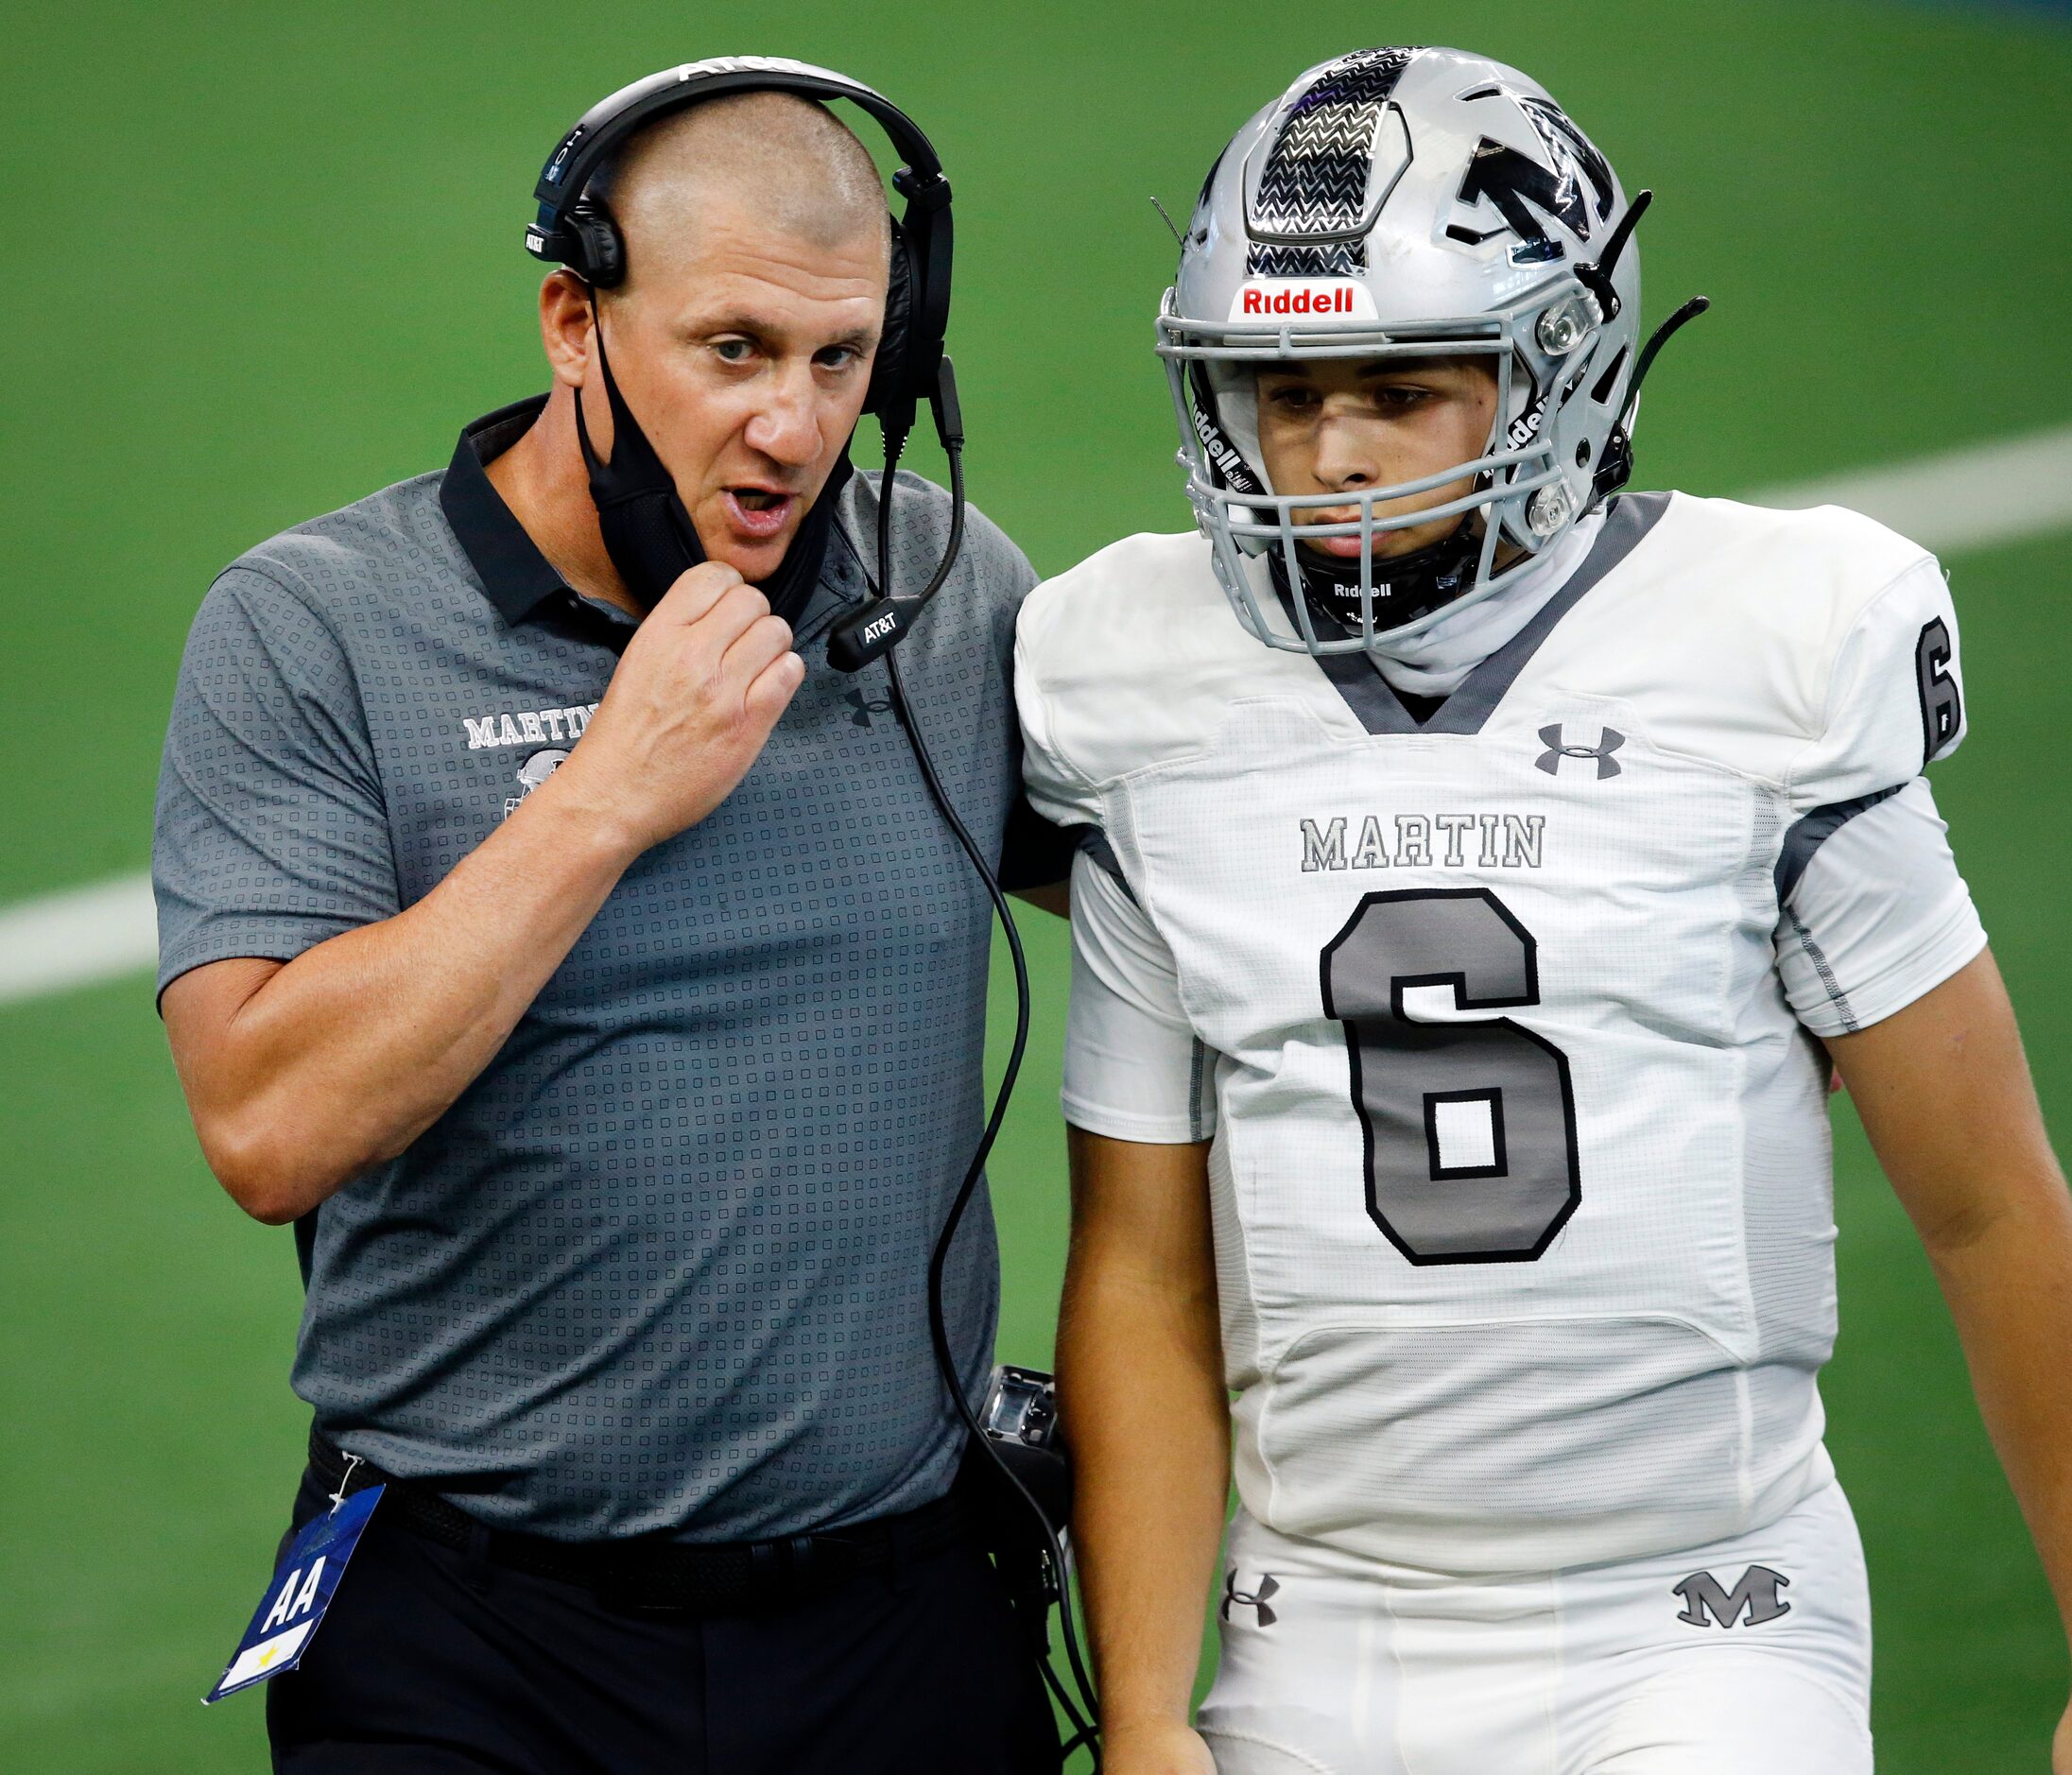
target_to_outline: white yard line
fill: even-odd
[[[139,873],[24,902],[0,910],[0,1004],[63,991],[148,969],[156,962],[156,923],[149,876]]]
[[[2072,425],[1954,451],[1886,468],[1760,491],[1751,496],[1752,503],[1791,508],[1835,504],[1864,512],[1940,554],[1986,547],[2072,530]],[[140,873],[0,908],[0,1004],[53,993],[147,970],[155,961],[155,920],[148,877]]]
[[[2072,529],[2072,425],[1920,458],[1884,469],[1844,475],[1753,493],[1749,503],[1791,508],[1831,504],[1850,508],[1875,519],[1938,554],[2005,544]]]

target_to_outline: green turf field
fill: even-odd
[[[1650,392],[1638,484],[1730,493],[2061,422],[2072,355],[2064,177],[2072,164],[2072,28],[2061,13],[1812,0],[1733,4],[1227,4],[1159,0],[978,9],[826,2],[753,15],[660,4],[264,7],[71,6],[14,17],[0,78],[10,140],[10,265],[16,334],[0,449],[9,526],[0,694],[16,742],[0,808],[0,904],[144,867],[157,751],[181,634],[213,571],[267,533],[446,459],[458,424],[542,383],[521,228],[539,159],[593,98],[656,65],[748,49],[823,60],[880,84],[936,136],[958,189],[959,296],[951,336],[966,397],[973,495],[1050,572],[1126,531],[1185,523],[1149,320],[1174,255],[1147,197],[1183,211],[1224,136],[1305,64],[1376,40],[1462,43],[1534,70],[1656,207],[1644,231],[1651,317],[1698,288],[1718,305],[1667,357]],[[300,1296],[288,1236],[244,1221],[200,1166],[143,978],[0,1008],[0,1769],[46,1775],[263,1767],[259,1698],[199,1708],[256,1595],[299,1463],[305,1417],[285,1384]],[[1877,1723],[1884,1769],[1946,1775],[2041,1770],[2067,1677],[2055,1614],[1978,1425],[1927,1269],[1842,1110],[1842,1342],[1827,1386],[1834,1454],[1863,1522],[1878,1604]],[[1937,788],[2023,1014],[2046,1107],[2072,1112],[2072,964],[2059,924],[2072,857],[2058,757],[2072,715],[2060,544],[2050,541],[1954,558],[1976,735]],[[1040,1011],[1025,1091],[993,1173],[1009,1270],[1003,1356],[1045,1360],[1062,1249],[1062,1133],[1055,1105],[1062,933],[1031,914]]]

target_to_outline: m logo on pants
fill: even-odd
[[[1779,1592],[1790,1583],[1789,1577],[1760,1564],[1749,1566],[1730,1594],[1710,1572],[1697,1572],[1673,1588],[1671,1594],[1684,1599],[1685,1606],[1676,1618],[1699,1629],[1714,1624],[1724,1629],[1734,1628],[1745,1613],[1747,1626],[1759,1626],[1788,1613],[1792,1605],[1782,1600]]]

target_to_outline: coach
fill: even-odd
[[[887,318],[889,218],[869,154],[830,112],[787,91],[708,96],[645,122],[587,187],[624,240],[626,277],[609,289],[558,269],[539,299],[552,391],[466,426],[449,464],[265,542],[214,582],[189,638],[164,754],[155,836],[163,1015],[205,1156],[230,1195],[263,1222],[294,1222],[308,1290],[292,1378],[315,1422],[295,1522],[382,1476],[390,1486],[302,1668],[272,1682],[268,1714],[278,1770],[987,1771],[1056,1766],[1047,1702],[956,1477],[965,1442],[931,1358],[924,1288],[928,1249],[978,1134],[990,912],[890,715],[883,663],[848,677],[825,663],[826,631],[872,593],[877,490],[846,462]],[[1015,610],[1035,577],[1015,547],[975,513],[954,575],[900,649],[903,681],[959,812],[1014,886],[1062,873],[1021,823],[1010,666]],[[601,526],[584,456],[619,460],[606,367],[693,520],[704,561],[649,595]],[[954,1250],[945,1295],[955,1349],[974,1402],[990,1365],[998,1274],[982,1199]],[[948,541],[949,497],[902,474],[893,560],[903,589],[926,577]]]

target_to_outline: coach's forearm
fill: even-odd
[[[488,1064],[639,851],[607,816],[549,779],[423,900],[393,918],[331,939],[270,972],[257,963],[259,983],[214,1036],[205,1066],[183,1052],[177,1008],[168,993],[168,1026],[205,1154],[224,1187],[253,1215],[277,1224],[307,1212],[356,1174],[401,1152],[444,1112]]]
[[[172,982],[162,1001],[174,1055],[210,1167],[247,1212],[270,1222],[297,1217],[368,1166],[397,1155],[441,1114],[488,1064],[635,856],[705,819],[750,769],[805,674],[789,629],[734,568],[707,560],[682,574],[630,638],[595,715],[563,764],[424,899],[394,918],[331,939],[284,966],[256,958],[216,961]]]
[[[1187,1718],[1209,1590],[1223,1525],[1230,1471],[1228,1397],[1223,1384],[1201,1146],[1159,1147],[1072,1132],[1075,1222],[1058,1340],[1062,1414],[1076,1462],[1075,1533],[1108,1736],[1142,1725],[1183,1725]]]

